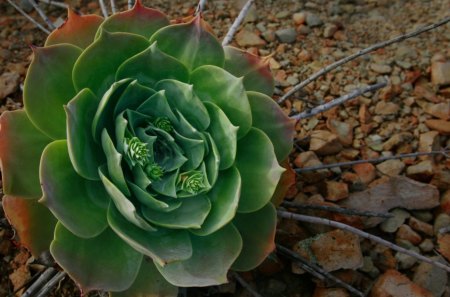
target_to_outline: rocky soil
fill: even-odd
[[[379,91],[361,96],[339,107],[297,123],[296,145],[291,154],[291,164],[294,169],[361,159],[369,159],[405,153],[437,151],[450,145],[450,24],[440,28],[375,52],[346,64],[299,91],[282,105],[288,115],[327,102],[354,89],[388,79],[389,86]],[[276,80],[275,99],[321,68],[370,45],[437,21],[449,15],[450,0],[405,1],[371,0],[313,0],[309,1],[259,0],[252,9],[232,43],[258,55],[271,56],[270,65]],[[286,208],[291,211],[333,219],[362,229],[411,250],[448,264],[450,255],[450,160],[442,155],[389,160],[373,164],[368,163],[300,173],[286,197],[286,201],[331,206],[392,214],[388,219],[349,215],[301,208]],[[450,297],[450,279],[445,271],[342,230],[280,219],[276,242],[290,249],[369,296]],[[5,2],[0,2],[0,112],[22,108],[21,87],[32,55],[29,45],[42,45],[46,36]],[[313,277],[291,259],[280,252],[272,254],[256,271],[241,274],[242,278],[263,296],[321,297],[352,296],[350,292],[326,278]],[[45,266],[17,244],[13,231],[0,210],[0,296],[19,296],[22,291]],[[224,1],[210,0],[203,15],[211,24],[219,37],[224,36],[245,0]],[[252,296],[231,276],[229,284],[220,287],[186,290],[184,296]],[[173,18],[191,15],[195,9],[196,1],[156,1],[143,1],[149,6],[159,8]],[[80,291],[66,278],[54,290],[51,296],[80,296]],[[100,12],[96,1],[65,1],[85,13]],[[57,7],[42,5],[54,22],[61,23],[65,16],[65,11]],[[123,10],[126,2],[119,1]],[[92,296],[102,295],[96,292]]]

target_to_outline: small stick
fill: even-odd
[[[116,5],[115,0],[110,0],[110,2],[112,14],[115,14],[116,12]]]
[[[296,168],[293,170],[297,173],[300,173],[319,170],[345,166],[350,166],[358,164],[369,163],[378,163],[394,159],[408,158],[429,155],[435,155],[440,154],[446,156],[444,157],[449,157],[448,154],[450,150],[444,149],[445,150],[426,152],[419,152],[404,154],[400,154],[392,156],[387,156],[378,158],[362,160],[358,160],[328,164],[321,165],[301,168]]]
[[[255,297],[264,297],[260,294],[249,284],[237,273],[236,272],[232,272],[232,276],[247,290]]]
[[[65,3],[57,1],[49,0],[38,0],[38,2],[41,2],[46,4],[51,5],[62,8],[66,9],[70,8],[68,7],[70,6]]]
[[[200,0],[198,4],[196,9],[195,14],[196,15],[203,12],[205,7],[206,3],[207,0]]]
[[[381,238],[368,233],[348,225],[338,222],[323,218],[316,217],[297,214],[285,211],[279,210],[277,212],[279,216],[285,218],[315,224],[319,224],[328,226],[344,230],[353,233],[362,237],[373,241],[379,244],[390,248],[398,252],[403,253],[410,256],[422,261],[430,264],[450,272],[450,266],[448,266],[428,258],[420,254],[410,250],[404,248],[394,244]]]
[[[364,88],[356,89],[347,94],[332,100],[329,102],[324,104],[290,117],[291,119],[300,120],[306,118],[308,118],[342,104],[349,100],[359,96],[365,93],[374,91],[384,87],[387,85],[387,82],[382,82],[372,85],[368,86]]]
[[[99,2],[101,9],[102,13],[105,18],[108,17],[108,12],[106,8],[106,6],[104,2],[104,0],[99,0]]]
[[[21,297],[29,297],[34,296],[35,293],[42,287],[55,275],[56,271],[53,267],[48,267],[39,277],[22,295]]]
[[[255,0],[248,0],[241,10],[239,14],[225,36],[221,46],[225,46],[229,44],[233,38],[238,28],[245,18],[248,13],[250,8],[254,1]]]
[[[302,257],[298,254],[287,248],[279,244],[277,244],[277,250],[295,259],[298,264],[303,263],[301,264],[305,264],[309,266],[316,271],[316,272],[321,274],[332,281],[336,284],[346,289],[350,292],[358,296],[365,297],[364,293],[363,293],[352,286],[344,282],[330,273],[318,266],[318,265],[308,262],[308,260]]]
[[[362,211],[344,208],[335,206],[321,205],[314,204],[308,203],[299,203],[293,202],[286,201],[282,202],[282,206],[289,207],[299,209],[299,210],[304,209],[315,209],[344,214],[344,215],[357,216],[374,217],[391,218],[393,215],[389,213],[381,213],[369,211]]]
[[[133,5],[133,0],[128,0],[128,9],[131,9]]]
[[[443,25],[450,21],[450,16],[449,16],[441,20],[436,23],[423,27],[415,31],[406,34],[400,35],[392,39],[375,44],[356,53],[346,57],[331,64],[321,69],[307,79],[301,82],[295,86],[284,95],[277,101],[280,104],[286,100],[289,97],[313,81],[334,69],[359,57],[387,46],[416,36],[420,34],[431,30]]]
[[[52,23],[48,17],[44,12],[38,5],[34,0],[28,0],[29,2],[40,16],[45,22],[49,28],[49,29],[54,30],[55,28],[54,24]]]
[[[59,283],[66,275],[66,273],[62,271],[59,271],[54,277],[48,281],[36,295],[35,297],[45,297],[55,285]]]
[[[45,28],[45,27],[40,24],[34,19],[30,16],[24,11],[16,4],[11,0],[7,0],[10,5],[12,6],[24,16],[38,28],[47,34],[50,34],[51,32]]]

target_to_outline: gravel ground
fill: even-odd
[[[299,91],[281,106],[290,114],[325,103],[358,87],[369,85],[387,78],[391,84],[382,90],[361,96],[339,107],[297,123],[296,146],[291,155],[291,164],[295,168],[421,151],[426,152],[450,145],[450,24],[377,51],[340,67]],[[450,0],[419,1],[355,0],[270,1],[260,0],[250,12],[233,41],[234,45],[263,56],[271,55],[270,64],[276,81],[275,99],[321,68],[370,45],[396,36],[447,17],[450,10]],[[314,210],[300,210],[306,214],[334,219],[366,230],[373,234],[442,262],[450,262],[450,233],[439,233],[440,229],[450,226],[450,161],[443,156],[391,160],[372,165],[367,163],[358,165],[319,170],[298,175],[296,183],[285,198],[293,203],[312,203],[328,206],[342,206],[363,211],[390,212],[393,217],[383,221]],[[276,242],[293,250],[366,294],[374,297],[389,296],[450,296],[448,273],[346,232],[280,219]],[[5,2],[0,2],[0,111],[22,108],[21,85],[32,56],[29,45],[42,45],[46,36]],[[328,280],[321,280],[306,273],[287,256],[274,253],[257,270],[240,275],[263,296],[291,296],[300,297],[351,296],[349,292]],[[45,267],[15,243],[14,233],[0,210],[0,296],[11,296]],[[224,36],[245,0],[223,1],[208,1],[204,15],[220,38]],[[219,287],[187,290],[186,296],[252,296],[233,277],[229,284]],[[194,13],[196,1],[157,1],[143,1],[149,6],[161,9],[173,19]],[[80,296],[80,291],[66,278],[54,291],[51,296]],[[100,12],[96,1],[65,1],[85,13]],[[60,22],[65,16],[64,10],[50,6],[43,6],[54,22]],[[122,10],[126,2],[118,1]]]

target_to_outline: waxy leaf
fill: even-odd
[[[262,263],[265,258],[275,249],[275,243],[274,243],[277,219],[277,216],[275,208],[271,203],[269,203],[256,212],[248,213],[238,213],[233,220],[233,223],[239,231],[243,241],[243,248],[238,258],[233,264],[232,269],[239,271],[247,271],[255,268]],[[259,247],[256,250],[255,247]]]
[[[205,30],[201,24],[201,17],[199,16],[188,23],[182,24],[178,24],[167,26],[156,32],[150,39],[151,44],[157,40],[159,49],[164,52],[180,61],[191,71],[200,66],[205,65],[214,65],[222,67],[224,63],[224,52],[222,47],[218,40],[210,33]]]
[[[118,100],[115,106],[114,111],[114,119],[121,113],[127,109],[135,110],[137,108],[144,102],[149,98],[155,94],[155,91],[143,85],[139,84],[137,80],[133,80],[127,87]]]
[[[51,143],[46,147],[42,155],[40,167],[40,179],[42,184],[43,196],[40,201],[49,208],[56,218],[69,230],[76,235],[83,238],[89,238],[97,236],[107,227],[106,216],[106,209],[95,205],[89,195],[94,194],[98,200],[100,196],[105,202],[110,200],[101,183],[96,181],[90,181],[81,177],[74,171],[68,154],[67,143],[65,140],[58,140]],[[91,188],[90,192],[87,188]]]
[[[148,47],[149,44],[147,40],[141,36],[129,33],[112,33],[102,30],[100,37],[96,40],[87,48],[83,52],[75,64],[72,75],[75,88],[78,92],[85,88],[89,88],[95,95],[100,96],[114,83],[116,71],[123,62]]]
[[[68,11],[68,18],[64,24],[57,29],[50,33],[45,43],[45,47],[56,44],[61,44],[66,43],[71,44],[83,49],[90,45],[93,41],[98,28],[103,21],[103,18],[97,15],[78,15],[76,12],[69,8]]]
[[[249,102],[241,79],[234,76],[219,67],[209,65],[200,67],[191,73],[191,83],[193,83],[195,93],[199,96],[202,101],[208,101],[212,102],[221,108],[233,125],[239,127],[238,134],[238,138],[242,138],[248,131],[252,124],[252,116]]]
[[[222,284],[227,282],[227,272],[232,264],[238,256],[242,248],[242,240],[236,228],[231,223],[211,235],[205,236],[199,236],[191,235],[193,254],[188,260],[171,263],[163,267],[157,264],[157,268],[167,281],[177,286],[208,286]]]
[[[86,239],[80,238],[74,235],[60,223],[58,223],[55,230],[55,236],[50,248],[51,253],[57,262],[80,286],[84,292],[95,290],[118,291],[123,291],[129,288],[137,277],[143,257],[142,254],[136,251],[116,235],[112,230],[108,228],[97,237]]]
[[[187,230],[165,230],[153,232],[144,230],[135,226],[124,218],[113,204],[111,204],[108,211],[108,221],[110,226],[117,234],[120,237],[131,246],[138,251],[143,254],[150,257],[159,264],[163,266],[174,261],[186,260],[192,256],[192,250],[191,241]]]
[[[20,241],[32,254],[36,258],[40,256],[43,252],[48,250],[49,245],[53,238],[54,229],[57,221],[48,209],[44,206],[40,204],[37,200],[25,199],[21,197],[16,197],[7,195],[2,198],[2,204],[5,214],[9,221],[14,227]]]
[[[70,159],[76,172],[83,177],[92,180],[99,180],[98,171],[98,167],[106,161],[101,147],[94,139],[92,133],[85,132],[91,130],[92,122],[100,100],[88,89],[84,89],[72,99],[65,108],[67,120],[67,139]]]
[[[22,198],[40,198],[42,194],[39,178],[39,163],[41,154],[45,147],[51,140],[34,126],[29,119],[25,111],[19,110],[20,111],[6,112],[2,113],[0,120],[0,157],[2,169],[2,178],[3,192],[8,195],[19,196]]]
[[[147,191],[132,183],[133,182],[128,182],[129,187],[130,187],[132,192],[138,201],[143,205],[155,210],[160,211],[169,207],[169,205],[159,200],[154,197]]]
[[[41,48],[34,48],[34,57],[29,69],[24,85],[24,103],[25,109],[30,119],[40,130],[53,139],[66,139],[66,134],[65,124],[66,120],[63,106],[76,95],[71,76],[73,66],[82,52],[81,48],[68,44],[59,44]]]
[[[268,136],[273,144],[278,161],[280,162],[286,159],[291,151],[293,146],[293,139],[295,131],[295,121],[286,116],[277,103],[269,97],[263,94],[255,92],[247,92],[248,97],[251,107],[253,123],[253,127],[260,129]]]
[[[145,259],[142,262],[140,270],[136,279],[132,286],[124,292],[110,292],[110,297],[176,297],[178,293],[178,288],[172,285],[166,281],[158,271],[152,261]]]
[[[257,128],[251,128],[248,134],[238,142],[236,165],[241,175],[242,181],[242,190],[238,208],[238,212],[253,212],[258,210],[265,206],[270,200],[276,188],[284,169],[278,164],[272,143],[266,134]]]

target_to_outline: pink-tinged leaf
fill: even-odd
[[[97,237],[86,239],[79,238],[66,229],[61,223],[57,223],[53,242],[51,243],[50,250],[57,263],[61,266],[80,287],[85,292],[93,290],[118,291],[123,291],[128,289],[134,282],[138,274],[143,257],[140,253],[136,251],[116,235],[111,229],[107,229]]]
[[[39,165],[41,154],[45,147],[51,140],[34,126],[29,119],[25,111],[4,112],[0,118],[0,156],[2,171],[3,192],[8,195],[19,196],[25,198],[39,199],[42,195],[39,178]]]
[[[158,41],[158,48],[169,55],[174,57],[181,62],[191,71],[200,66],[205,65],[213,65],[223,67],[224,61],[224,52],[220,43],[214,35],[204,29],[201,23],[201,17],[197,15],[191,22],[187,23],[170,25],[158,31],[149,39],[151,43]]]
[[[266,95],[256,92],[247,92],[248,99],[251,107],[252,117],[253,121],[252,125],[267,134],[273,144],[276,155],[279,163],[287,158],[293,147],[293,140],[295,132],[295,121],[286,116],[277,103],[271,98]]]
[[[74,45],[83,49],[90,45],[94,40],[95,35],[99,27],[103,20],[103,18],[97,15],[79,15],[75,12],[69,8],[68,13],[68,18],[64,24],[57,29],[52,32],[48,37],[44,46],[48,46],[56,44],[67,43]]]
[[[24,101],[25,109],[31,121],[41,130],[46,134],[53,139],[66,139],[66,134],[65,124],[66,120],[63,105],[67,103],[76,94],[72,80],[72,69],[82,50],[75,46],[68,44],[59,44],[52,46],[34,49],[34,57],[27,74],[24,85]]]
[[[267,256],[275,249],[275,243],[274,243],[277,219],[277,214],[274,206],[270,203],[269,203],[261,209],[255,212],[242,214],[243,213],[238,213],[232,222],[240,232],[243,242],[243,247],[241,253],[237,259],[233,264],[232,269],[239,271],[247,271],[255,268],[262,263]],[[256,226],[254,222],[258,222]]]
[[[23,199],[19,197],[5,195],[2,199],[3,208],[9,221],[16,231],[21,243],[31,252],[33,256],[37,258],[43,252],[49,249],[53,236],[56,220],[48,209],[36,201],[38,200]]]
[[[140,35],[148,39],[158,30],[170,24],[165,14],[157,10],[143,6],[141,0],[137,0],[132,9],[122,12],[117,13],[106,19],[100,27],[110,32],[126,32]]]
[[[131,287],[127,290],[123,292],[111,292],[109,297],[176,297],[178,293],[178,288],[167,282],[162,276],[156,268],[153,262],[148,259],[143,259],[140,270],[137,278]]]
[[[290,188],[294,185],[295,185],[296,179],[296,173],[291,167],[289,163],[288,159],[287,159],[279,164],[286,169],[281,176],[281,177],[274,194],[272,197],[271,201],[275,206],[279,206],[283,201]]]
[[[239,49],[229,46],[224,46],[225,56],[225,62],[224,69],[238,77],[244,77],[244,85],[247,91],[256,91],[267,95],[272,96],[274,89],[274,79],[269,67],[268,60]]]

